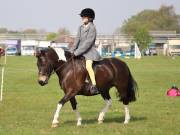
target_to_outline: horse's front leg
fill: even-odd
[[[77,106],[77,102],[75,98],[75,97],[71,98],[70,100],[73,111],[76,113],[77,119],[77,126],[81,126],[81,123],[82,119],[78,110]]]
[[[104,93],[101,94],[101,95],[105,101],[105,105],[101,112],[100,113],[98,118],[98,122],[99,124],[103,123],[104,118],[106,113],[109,109],[112,103],[111,97],[110,97],[108,89],[104,90]]]
[[[59,121],[58,120],[60,111],[63,105],[62,104],[58,104],[57,107],[56,111],[55,112],[54,117],[52,122],[52,126],[50,127],[58,127]]]
[[[59,102],[57,106],[57,109],[56,109],[52,123],[52,127],[57,127],[59,123],[59,121],[58,120],[60,111],[65,103],[74,96],[74,93],[73,95],[70,91],[68,95],[67,93]]]
[[[98,122],[99,124],[103,123],[104,118],[106,113],[109,109],[110,105],[111,107],[112,101],[111,99],[107,100],[106,98],[105,102],[106,102],[105,106],[100,113],[98,118]]]

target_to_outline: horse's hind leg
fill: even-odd
[[[119,87],[117,85],[116,89],[117,88],[119,96],[120,97],[122,102],[123,102],[125,114],[125,117],[124,124],[128,124],[130,120],[130,115],[128,106],[129,102],[128,98],[127,100],[127,95],[126,91],[122,91],[122,90],[126,90],[128,88],[123,87],[125,88]]]
[[[99,124],[103,123],[104,118],[106,113],[109,109],[110,105],[111,107],[112,102],[111,98],[109,94],[109,90],[106,90],[105,93],[103,93],[101,94],[105,101],[105,106],[101,111],[98,118],[98,122]]]
[[[130,120],[130,117],[128,105],[127,105],[123,103],[124,104],[125,116],[124,124],[128,124]]]
[[[70,100],[73,111],[76,113],[77,119],[77,126],[81,126],[81,123],[82,119],[78,110],[77,106],[77,102],[75,98],[75,97],[71,98]]]

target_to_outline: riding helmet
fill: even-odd
[[[80,14],[81,17],[88,17],[94,19],[95,19],[95,13],[93,9],[89,8],[86,8],[82,10]]]

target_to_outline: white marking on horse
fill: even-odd
[[[109,109],[110,105],[111,107],[112,101],[111,99],[109,100],[104,101],[106,102],[106,104],[104,108],[103,108],[99,115],[98,120],[99,124],[103,122],[105,114]]]
[[[128,124],[130,120],[130,117],[128,105],[124,105],[125,113],[125,119],[124,124]]]
[[[58,124],[60,122],[58,120],[60,111],[63,105],[62,104],[58,104],[57,107],[56,111],[54,115],[54,118],[52,124]]]
[[[75,114],[76,112],[77,120],[77,126],[81,126],[81,123],[82,119],[78,110],[79,109],[74,110]]]
[[[57,54],[59,59],[60,60],[67,61],[65,55],[65,51],[61,48],[53,48]]]

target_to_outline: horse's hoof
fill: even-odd
[[[81,121],[78,121],[77,124],[77,126],[81,126],[82,125]]]
[[[128,121],[124,121],[124,124],[128,124],[130,122]]]
[[[57,128],[59,125],[59,123],[53,123],[51,126],[51,128]]]
[[[124,125],[127,125],[128,123],[129,122],[124,122]]]
[[[82,124],[81,123],[77,123],[77,126],[81,126]]]
[[[128,124],[130,120],[130,117],[129,117],[124,120],[124,124]]]
[[[103,122],[104,121],[100,120],[99,119],[98,124],[102,124]]]

